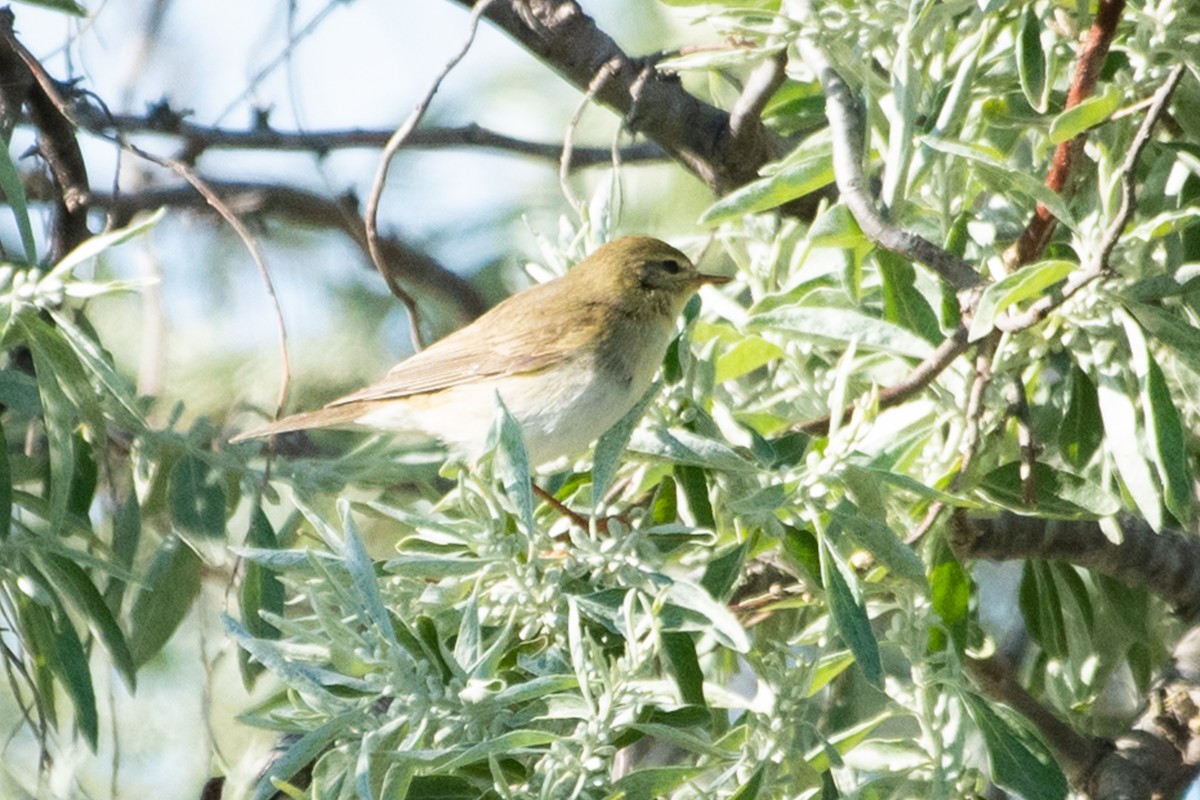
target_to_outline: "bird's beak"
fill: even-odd
[[[702,274],[697,276],[697,282],[702,285],[706,284],[713,285],[722,285],[731,282],[734,276],[728,275]]]

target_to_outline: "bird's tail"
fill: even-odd
[[[261,427],[244,432],[230,439],[231,444],[303,429],[322,428],[344,428],[353,427],[355,422],[364,414],[363,404],[351,403],[322,408],[317,410],[288,416]]]

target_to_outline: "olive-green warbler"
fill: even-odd
[[[728,276],[701,274],[683,253],[658,239],[628,236],[604,245],[559,278],[515,294],[468,325],[393,367],[382,380],[314,411],[293,415],[236,437],[234,441],[308,428],[360,427],[389,432],[419,432],[440,439],[456,457],[471,459],[483,452],[495,417],[497,394],[521,428],[531,464],[537,465],[581,451],[630,411],[648,389],[675,332],[675,322],[689,298],[704,284],[727,283]]]

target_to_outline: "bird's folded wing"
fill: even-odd
[[[579,320],[531,325],[527,318],[504,319],[504,315],[497,315],[486,325],[474,324],[444,338],[394,367],[379,381],[359,391],[331,402],[328,407],[365,401],[395,399],[495,377],[540,371],[564,362],[588,349],[588,343],[592,336]],[[502,310],[499,306],[488,315]]]

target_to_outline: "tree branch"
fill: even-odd
[[[966,670],[978,687],[990,697],[1007,705],[1027,719],[1044,738],[1070,783],[1075,786],[1083,784],[1096,765],[1112,748],[1105,740],[1082,735],[1060,720],[1022,687],[1015,677],[1016,670],[999,655],[981,659],[967,659],[965,663]]]
[[[724,194],[758,177],[759,168],[778,157],[781,149],[757,119],[733,137],[730,115],[689,95],[676,78],[658,73],[652,59],[632,59],[572,0],[495,0],[484,14],[487,18],[583,92],[587,89],[597,72],[610,63],[612,73],[596,93],[597,100],[623,117],[628,130],[646,135],[705,182],[716,194]],[[456,0],[461,5],[472,8],[474,0]]]
[[[267,184],[211,181],[207,183],[223,198],[227,205],[244,215],[259,215],[282,219],[298,225],[338,230],[351,238],[367,258],[365,234],[355,199],[351,196],[333,199],[292,187]],[[488,305],[472,284],[425,254],[395,237],[381,237],[380,242],[387,265],[415,292],[453,310],[459,324],[465,324],[485,311]],[[174,186],[119,194],[91,193],[86,197],[89,206],[106,209],[113,214],[116,225],[125,224],[134,213],[164,206],[206,212],[211,211],[207,203],[188,186]],[[30,195],[38,194],[35,186]]]
[[[209,150],[262,150],[276,152],[309,152],[319,155],[342,149],[382,149],[395,131],[351,128],[307,131],[284,131],[264,125],[242,130],[197,124],[187,121],[182,114],[164,103],[154,107],[145,115],[120,114],[108,115],[98,108],[79,99],[76,103],[78,118],[91,132],[178,137],[183,141],[184,160],[194,161],[199,155]],[[474,124],[455,127],[432,127],[415,130],[404,144],[404,148],[430,148],[476,147],[527,156],[558,165],[562,150],[561,144],[525,141]],[[654,142],[632,144],[620,150],[622,162],[639,162],[663,160],[669,156]],[[607,147],[575,147],[570,166],[574,169],[611,163],[611,150]]]
[[[994,519],[966,519],[961,510],[956,510],[950,544],[960,559],[1008,560],[1030,558],[1060,560],[1109,576],[1127,585],[1145,588],[1171,604],[1184,619],[1200,617],[1200,539],[1169,530],[1156,534],[1143,520],[1130,516],[1119,517],[1122,541],[1114,544],[1095,521],[1055,521],[1006,513]]]
[[[27,106],[32,123],[38,132],[37,150],[48,166],[56,188],[53,200],[56,212],[49,260],[53,263],[90,237],[85,200],[89,187],[86,165],[75,137],[75,127],[63,110],[56,82],[48,75],[34,56],[17,40],[13,29],[15,17],[11,9],[4,7],[0,12],[0,79],[4,84],[26,88],[23,99],[8,91],[5,95],[5,106],[18,105],[22,99]],[[11,112],[18,109],[9,107],[5,111]]]

